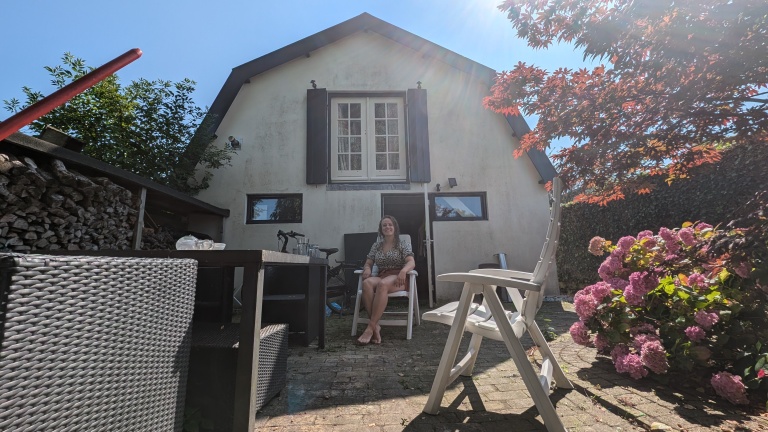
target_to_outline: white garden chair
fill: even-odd
[[[465,273],[451,273],[438,276],[437,281],[458,282],[465,283],[459,300],[424,314],[423,319],[451,325],[448,337],[424,412],[430,414],[437,414],[446,388],[460,375],[471,376],[483,337],[504,342],[546,426],[549,431],[566,431],[549,397],[550,389],[553,379],[559,388],[573,388],[554,356],[534,319],[542,303],[544,282],[554,260],[560,229],[560,202],[562,183],[559,178],[554,178],[552,187],[553,199],[547,236],[538,263],[532,273],[505,269],[480,269]],[[543,356],[543,361],[537,374],[520,341],[525,333],[529,334]],[[506,287],[517,312],[505,311],[496,293],[496,286]],[[459,362],[455,363],[461,339],[465,331],[473,333],[467,353]],[[483,305],[475,305],[472,301],[476,294],[483,294]],[[522,296],[519,290],[526,291],[526,296]]]

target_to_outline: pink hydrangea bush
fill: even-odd
[[[729,263],[728,256],[709,252],[709,241],[718,231],[706,223],[685,223],[681,229],[661,228],[657,234],[644,230],[636,236],[624,236],[614,244],[600,237],[592,238],[588,251],[597,256],[607,255],[598,270],[599,281],[578,291],[574,297],[574,307],[579,319],[569,330],[575,343],[597,348],[600,353],[610,355],[618,372],[638,380],[651,374],[661,375],[673,371],[681,372],[702,371],[697,376],[710,376],[709,384],[717,394],[735,404],[748,403],[748,390],[768,386],[768,346],[768,326],[764,325],[766,312],[758,310],[759,319],[753,319],[751,313],[765,305],[764,293],[748,277],[752,269],[740,262],[737,267]]]

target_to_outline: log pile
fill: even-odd
[[[170,229],[162,226],[155,228],[143,228],[141,247],[142,250],[176,250],[176,242],[179,237],[179,235]]]
[[[61,161],[53,159],[45,166],[39,166],[29,157],[18,158],[10,154],[0,153],[0,250],[16,252],[27,252],[31,250],[45,250],[64,249],[73,250],[132,249],[133,228],[137,222],[139,205],[137,195],[103,177],[90,178],[66,167]]]

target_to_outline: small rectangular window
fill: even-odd
[[[480,220],[488,220],[486,197],[486,192],[478,192],[476,193],[442,193],[430,194],[432,216],[434,221],[457,221]]]
[[[247,194],[247,209],[246,224],[287,223],[302,223],[302,208],[303,206],[301,194]]]

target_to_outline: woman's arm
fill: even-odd
[[[405,287],[407,278],[407,273],[415,268],[415,261],[413,256],[407,256],[406,261],[404,266],[399,273],[397,277],[396,285],[399,286]]]
[[[374,261],[369,258],[368,258],[365,263],[363,267],[363,271],[362,276],[363,280],[364,280],[370,277],[372,272],[372,268],[373,262]]]

